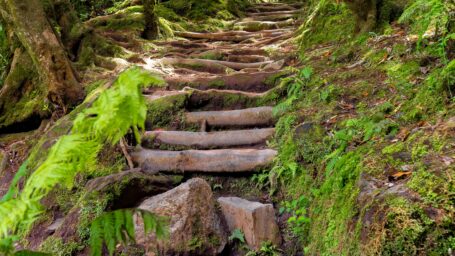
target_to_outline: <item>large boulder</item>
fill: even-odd
[[[224,230],[219,217],[216,212],[215,203],[210,186],[205,180],[198,178],[194,178],[179,186],[162,194],[146,199],[138,208],[149,211],[157,215],[162,216],[169,217],[170,221],[170,234],[167,239],[157,240],[154,235],[145,236],[143,230],[143,224],[141,218],[136,218],[136,239],[138,244],[144,246],[148,255],[218,255],[223,250],[227,240],[227,235]]]
[[[275,213],[273,205],[250,201],[236,197],[220,197],[218,200],[223,214],[230,230],[232,232],[236,229],[242,230],[245,236],[245,240],[250,247],[258,250],[263,242],[271,242],[276,245],[279,246],[281,242],[281,238],[279,228],[276,222]]]

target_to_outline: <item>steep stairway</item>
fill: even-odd
[[[235,22],[229,31],[208,33],[190,32],[175,32],[182,39],[156,43],[166,50],[152,52],[150,58],[146,60],[146,67],[162,70],[167,84],[167,88],[146,92],[148,101],[179,95],[204,95],[204,102],[212,102],[207,109],[188,107],[182,118],[183,123],[194,130],[162,130],[148,131],[143,135],[142,146],[130,153],[135,165],[150,173],[207,173],[220,174],[256,172],[271,165],[277,152],[267,147],[267,140],[273,136],[275,131],[272,110],[273,105],[237,107],[235,101],[223,105],[222,109],[214,108],[216,100],[214,96],[239,96],[258,99],[264,98],[275,86],[273,79],[283,74],[283,68],[288,65],[287,54],[289,45],[286,40],[292,37],[293,31],[297,25],[297,19],[299,12],[298,5],[275,3],[261,3],[253,6],[247,10],[246,17]],[[273,51],[266,47],[273,47]]]

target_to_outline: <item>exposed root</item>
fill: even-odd
[[[256,47],[261,47],[267,45],[272,44],[276,42],[281,40],[285,40],[293,37],[293,33],[287,33],[289,34],[285,34],[271,38],[260,41],[253,44],[252,45]]]

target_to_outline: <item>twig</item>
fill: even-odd
[[[127,161],[128,165],[130,169],[130,170],[134,169],[134,164],[132,159],[128,152],[125,139],[123,137],[120,141],[120,146],[123,153]]]

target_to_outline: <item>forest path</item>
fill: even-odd
[[[293,45],[289,40],[293,35],[299,10],[297,5],[278,3],[262,3],[249,8],[245,17],[234,23],[231,30],[211,33],[177,32],[176,35],[186,40],[157,42],[165,51],[154,51],[150,57],[145,60],[147,68],[162,71],[169,87],[163,89],[155,89],[145,92],[149,101],[161,101],[182,96],[186,99],[185,111],[181,117],[177,117],[182,124],[177,130],[158,130],[146,132],[143,138],[143,148],[137,149],[131,152],[133,162],[145,171],[153,173],[161,172],[174,173],[236,173],[255,172],[270,165],[278,152],[267,147],[266,141],[274,135],[273,100],[267,100],[273,97],[276,78],[283,76],[283,68],[293,63],[289,53],[294,51]]]

